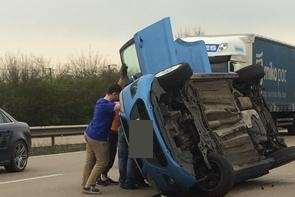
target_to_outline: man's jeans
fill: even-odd
[[[121,128],[118,133],[118,158],[119,172],[120,176],[119,181],[120,185],[124,185],[129,186],[127,185],[135,184],[134,170],[136,167],[135,163],[133,159],[128,158],[128,146],[124,136],[123,130],[122,132]]]

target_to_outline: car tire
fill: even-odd
[[[287,127],[287,130],[289,134],[295,134],[295,125],[294,125]],[[294,123],[293,122],[293,124],[294,124]]]
[[[196,187],[196,192],[200,194],[200,196],[213,197],[218,197],[223,196],[230,191],[230,190],[234,184],[234,171],[232,166],[223,156],[213,153],[209,153],[207,158],[212,168],[208,174],[206,179],[202,181],[197,182]]]
[[[13,146],[13,150],[11,158],[9,163],[4,166],[7,171],[12,172],[19,172],[24,170],[27,164],[28,159],[29,155],[27,146],[25,142],[21,140],[19,141],[17,141]]]
[[[235,81],[242,84],[252,85],[258,83],[264,76],[265,75],[263,67],[259,65],[250,65],[252,66],[248,66],[241,69],[236,72],[239,76]]]
[[[171,67],[172,70],[158,77],[157,78],[158,81],[162,88],[167,91],[167,90],[176,89],[183,87],[185,83],[193,74],[193,72],[190,66],[186,63],[181,63],[183,64],[176,65]],[[173,70],[173,67],[176,67],[177,65],[177,68]]]
[[[290,116],[293,118],[292,125],[288,126],[287,129],[288,133],[291,134],[295,134],[295,119],[294,121],[295,117],[295,114],[294,113]]]

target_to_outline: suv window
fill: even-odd
[[[141,73],[140,67],[136,50],[135,44],[134,43],[132,44],[126,48],[121,52],[122,62],[124,64],[127,66],[127,74],[130,80],[131,79],[135,77],[136,79]]]
[[[10,119],[9,120],[1,110],[0,112],[0,124],[6,123],[10,123],[11,122]]]

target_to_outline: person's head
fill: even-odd
[[[117,84],[112,84],[112,85],[108,87],[106,94],[110,99],[111,100],[115,101],[119,100],[119,93],[121,92],[122,88]]]

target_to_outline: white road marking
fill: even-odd
[[[49,178],[54,177],[61,176],[65,174],[50,174],[52,175],[48,175],[36,177],[29,178],[16,180],[3,182],[0,182],[0,185],[8,184],[13,183],[23,182],[32,180],[41,179]]]
[[[74,153],[78,153],[85,152],[85,150],[81,151],[79,151],[71,152],[62,153],[52,154],[44,155],[30,156],[30,159],[37,158],[47,157],[58,156],[70,155]]]

